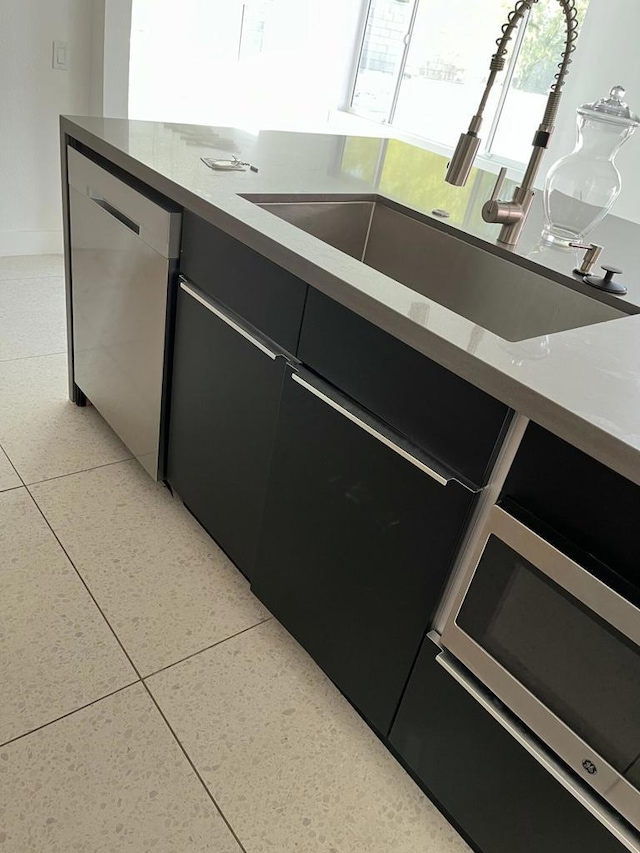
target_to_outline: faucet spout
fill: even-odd
[[[563,89],[575,49],[578,35],[578,18],[575,0],[558,0],[564,12],[566,25],[566,41],[557,72],[551,85],[544,114],[533,141],[533,150],[521,186],[517,187],[511,201],[505,202],[499,201],[496,194],[483,206],[483,217],[486,221],[503,225],[498,241],[514,247],[519,239],[534,198],[534,183],[538,174],[544,153],[548,147],[554,130]],[[456,186],[465,186],[481,143],[479,135],[487,102],[498,75],[505,68],[509,42],[521,21],[540,0],[518,0],[502,30],[502,34],[497,41],[497,49],[491,58],[490,72],[478,110],[472,119],[468,131],[462,134],[448,168],[445,181]]]

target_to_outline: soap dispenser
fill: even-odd
[[[565,246],[577,242],[584,243],[591,232],[604,219],[621,191],[621,177],[615,163],[615,157],[622,146],[632,135],[640,123],[640,117],[632,112],[625,102],[625,88],[616,85],[607,97],[580,107],[577,111],[577,143],[574,151],[556,162],[547,175],[544,192],[545,225],[542,237],[548,243]]]

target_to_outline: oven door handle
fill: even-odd
[[[640,853],[640,837],[632,831],[618,814],[607,806],[587,788],[582,786],[570,772],[566,770],[556,757],[533,738],[528,729],[504,709],[500,702],[482,688],[467,672],[449,652],[443,650],[436,657],[437,663],[546,770],[631,853]],[[428,636],[439,645],[439,638],[431,632]]]

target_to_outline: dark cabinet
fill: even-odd
[[[427,637],[416,663],[391,732],[390,742],[404,763],[475,848],[483,853],[566,853],[570,850],[582,853],[624,853],[625,848],[558,782],[461,686],[435,661],[440,649]]]
[[[263,526],[252,583],[253,591],[306,649],[374,728],[386,734],[442,587],[475,493],[430,468],[429,460],[335,390],[303,370],[285,377]]]
[[[190,280],[196,282],[201,289],[292,354],[296,353],[308,285],[303,281],[234,238],[192,213],[185,210],[182,238],[181,271]]]
[[[170,421],[167,480],[188,508],[243,572],[249,577],[253,565],[273,443],[282,381],[286,362],[270,344],[190,283],[182,281],[178,294]]]
[[[472,483],[480,486],[485,483],[512,413],[507,406],[318,291],[310,289],[304,314],[298,356],[307,366],[389,424],[396,430]]]

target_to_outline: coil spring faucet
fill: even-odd
[[[532,154],[521,184],[515,191],[511,201],[500,201],[499,197],[506,175],[506,169],[501,169],[492,197],[483,207],[482,214],[485,221],[503,225],[497,241],[512,247],[517,244],[531,207],[535,193],[533,187],[544,155],[554,130],[564,84],[569,70],[578,35],[578,20],[575,0],[558,0],[563,9],[566,21],[566,42],[557,73],[551,86],[543,119],[534,137]],[[461,135],[446,175],[446,181],[456,186],[465,186],[480,145],[479,133],[488,99],[497,77],[506,65],[507,46],[520,22],[539,0],[518,0],[502,30],[502,36],[496,41],[498,48],[491,60],[489,77],[477,112],[472,118],[468,132]]]

